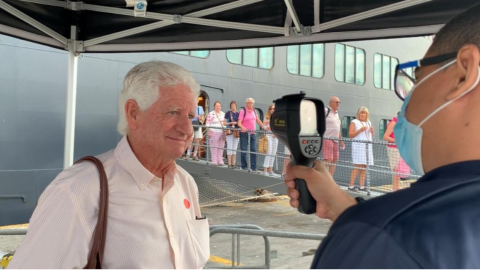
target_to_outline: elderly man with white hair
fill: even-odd
[[[209,222],[201,215],[198,200],[198,189],[192,177],[175,163],[175,158],[180,158],[193,139],[191,120],[195,115],[196,101],[199,94],[199,85],[189,72],[175,64],[158,61],[152,61],[136,65],[126,75],[119,99],[120,118],[117,129],[123,136],[116,148],[97,156],[104,166],[108,180],[109,193],[106,243],[102,263],[104,268],[203,268],[209,258]],[[92,234],[96,225],[99,208],[99,173],[91,163],[79,163],[61,172],[43,193],[31,218],[28,234],[10,264],[10,268],[84,268],[92,245]]]

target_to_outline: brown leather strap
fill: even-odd
[[[100,176],[100,187],[99,210],[97,225],[93,234],[93,241],[92,248],[89,255],[87,263],[83,269],[102,269],[102,264],[104,252],[106,236],[107,227],[108,207],[108,183],[105,171],[102,162],[98,159],[92,156],[87,156],[82,158],[75,162],[75,164],[80,163],[84,161],[92,162],[97,168],[99,172]]]

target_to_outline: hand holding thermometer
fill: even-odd
[[[305,98],[305,92],[300,92],[300,94],[287,95],[275,101],[275,112],[272,114],[270,124],[271,129],[278,139],[288,147],[292,156],[292,164],[313,167],[314,161],[320,154],[322,147],[323,137],[326,127],[324,105],[320,99]],[[300,194],[299,200],[300,204],[298,209],[300,213],[311,214],[316,213],[316,202],[308,190],[304,179],[295,179],[296,187]]]

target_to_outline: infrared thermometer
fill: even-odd
[[[306,98],[304,91],[299,94],[287,95],[279,99],[275,100],[275,112],[271,115],[270,126],[273,134],[283,143],[287,146],[291,153],[292,159],[292,164],[309,167],[313,167],[315,161],[320,154],[323,143],[323,137],[326,129],[324,104],[321,100],[312,98]],[[296,187],[300,194],[299,200],[300,204],[298,209],[300,213],[311,214],[316,213],[316,202],[308,190],[306,183],[303,179],[295,179]]]

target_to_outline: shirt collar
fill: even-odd
[[[337,110],[335,110],[333,109],[329,106],[328,108],[335,114],[339,111]]]
[[[124,136],[118,144],[114,152],[116,158],[123,168],[129,173],[130,173],[136,182],[140,189],[142,189],[152,181],[152,180],[158,178],[145,168],[137,158],[133,152],[130,146],[128,141],[127,136]],[[175,174],[176,170],[176,165],[173,161],[172,165],[167,168],[167,172],[163,177],[168,176]]]
[[[420,178],[417,182],[418,183],[430,181],[436,180],[435,181],[444,179],[446,180],[450,179],[453,181],[460,181],[463,179],[468,180],[476,177],[480,179],[480,160],[472,160],[470,161],[465,161],[451,164],[440,167],[433,170],[429,172]]]

